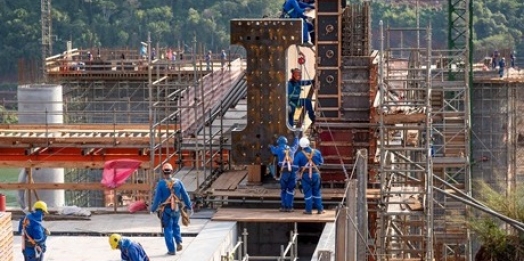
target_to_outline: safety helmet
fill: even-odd
[[[286,137],[282,136],[280,136],[277,140],[277,144],[282,145],[288,144],[287,143],[288,141]]]
[[[118,245],[122,238],[123,237],[119,234],[111,234],[109,238],[109,243],[111,247],[112,250],[114,250],[118,248]]]
[[[33,208],[35,210],[40,210],[46,213],[48,213],[48,209],[47,204],[43,201],[38,201],[34,203]]]
[[[299,140],[299,144],[301,148],[305,148],[310,146],[310,142],[308,138],[304,137],[303,137]]]
[[[173,168],[171,164],[169,163],[165,163],[162,167],[162,171],[165,173],[170,174],[173,170]]]

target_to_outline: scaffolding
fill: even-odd
[[[468,195],[470,186],[469,167],[469,116],[467,62],[465,64],[464,50],[431,50],[431,28],[388,28],[382,46],[383,54],[381,58],[378,102],[375,103],[380,113],[379,128],[379,175],[381,180],[377,242],[378,256],[379,260],[453,260],[470,256],[469,239],[466,224],[466,206],[446,193],[446,189],[459,189]],[[398,46],[391,41],[391,35],[400,35],[405,35],[410,33],[424,34],[426,42],[414,47]],[[407,59],[401,56],[409,53]]]
[[[433,260],[433,197],[431,143],[432,123],[431,93],[432,89],[430,78],[431,58],[431,30],[419,28],[388,28],[384,39],[383,28],[381,28],[381,52],[379,66],[379,83],[378,108],[380,114],[378,151],[380,186],[379,215],[378,219],[377,256],[378,260]],[[400,31],[426,35],[426,43],[422,45],[413,47],[396,46],[392,42],[392,35],[397,35]],[[409,60],[399,61],[398,56],[401,52],[409,53]],[[386,118],[390,116],[397,117],[392,120]]]

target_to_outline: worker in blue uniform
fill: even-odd
[[[270,145],[270,149],[272,154],[276,155],[278,160],[277,166],[280,170],[280,174],[281,202],[280,212],[293,212],[294,193],[296,185],[296,167],[293,166],[293,162],[294,156],[298,148],[298,137],[295,138],[294,143],[291,147],[287,145],[288,141],[286,137],[280,136],[277,140],[277,146]]]
[[[309,10],[314,9],[314,4],[306,3],[301,1],[293,0],[286,0],[283,5],[282,10],[281,18],[293,18],[298,19],[298,18],[303,20],[303,42],[312,45],[311,38],[309,32],[313,27],[312,22],[312,18],[305,15],[305,11]]]
[[[189,212],[191,216],[193,211],[191,202],[188,194],[182,181],[171,177],[173,170],[171,163],[165,163],[162,168],[163,174],[163,178],[157,183],[153,202],[150,209],[151,213],[157,212],[161,219],[162,226],[166,245],[168,250],[168,255],[175,255],[177,251],[182,251],[182,240],[179,222],[181,215],[181,211]]]
[[[287,85],[288,105],[288,123],[292,128],[294,124],[294,117],[295,111],[297,107],[303,107],[305,108],[313,125],[315,121],[315,114],[313,110],[312,101],[308,98],[300,98],[302,91],[303,86],[309,85],[313,84],[313,80],[302,80],[302,72],[299,68],[295,68],[290,71],[292,75]]]
[[[22,251],[25,261],[40,261],[44,260],[44,254],[46,251],[46,242],[47,238],[50,234],[49,230],[43,226],[43,218],[46,213],[48,213],[48,209],[47,204],[43,201],[36,201],[33,207],[34,210],[26,215],[21,221],[20,219],[18,230],[22,237]]]
[[[301,179],[305,203],[305,209],[304,214],[312,214],[313,205],[315,206],[318,214],[324,213],[321,194],[321,181],[318,166],[322,165],[324,161],[320,151],[316,149],[311,148],[309,139],[305,137],[300,139],[299,144],[302,150],[295,155],[294,162],[298,169],[297,175],[299,179]]]
[[[141,244],[137,242],[135,242],[128,238],[123,237],[119,234],[112,234],[109,238],[109,244],[113,250],[118,249],[121,251],[121,260],[126,261],[148,261],[150,260]]]

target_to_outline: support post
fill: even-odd
[[[359,149],[357,155],[358,159],[356,164],[358,192],[357,195],[357,211],[358,229],[357,252],[357,260],[367,260],[368,240],[368,211],[366,194],[367,192],[368,170],[368,149]]]
[[[346,223],[347,232],[346,245],[346,256],[345,261],[357,261],[357,223],[357,186],[358,180],[349,180],[347,184],[346,195],[346,204],[347,208]]]
[[[335,234],[335,261],[345,261],[345,248],[346,242],[345,244],[346,224],[346,216],[347,211],[346,208],[341,205],[339,205],[337,209],[337,215],[336,213],[337,218],[335,220],[336,231]]]

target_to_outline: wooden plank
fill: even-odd
[[[241,171],[232,171],[226,172],[222,174],[212,183],[211,188],[217,190],[233,190],[237,188],[239,183],[246,177],[247,173],[247,171],[243,170]]]
[[[213,215],[212,220],[215,221],[227,221],[250,222],[310,222],[318,223],[333,222],[335,219],[335,210],[326,210],[326,213],[322,214],[317,214],[313,211],[314,214],[308,215],[302,213],[302,210],[297,210],[294,212],[281,212],[277,209],[261,209],[239,208],[226,208],[222,207]]]
[[[209,190],[207,194],[210,196],[225,197],[243,197],[266,198],[270,199],[275,198],[280,198],[280,188],[270,189],[259,187],[253,187],[255,188],[243,189],[239,189],[230,191],[222,190]],[[344,197],[344,188],[338,189],[321,189],[322,197],[324,200],[331,199],[340,199]],[[367,191],[367,195],[366,195],[368,199],[377,199],[380,195],[380,189],[369,189],[368,187]],[[303,194],[296,188],[295,199],[303,198]]]
[[[4,261],[10,261],[14,260],[13,255],[13,246],[14,242],[13,233],[13,229],[11,221],[12,217],[11,218],[11,213],[7,212],[0,212],[0,253],[2,254],[0,259]]]

